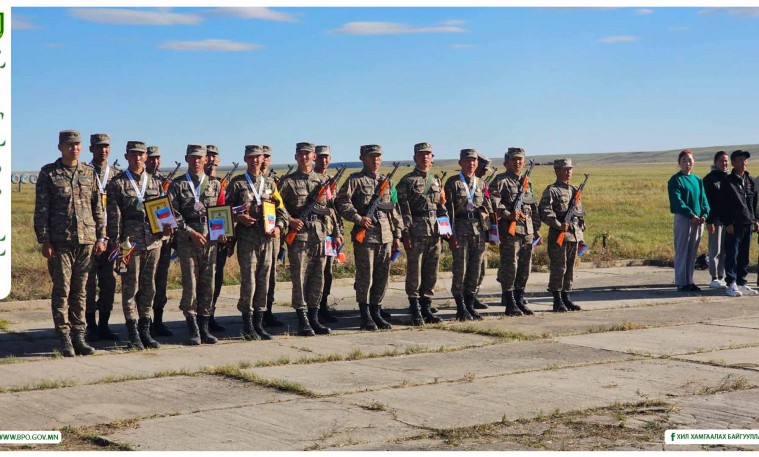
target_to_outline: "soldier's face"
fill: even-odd
[[[295,153],[295,159],[297,163],[300,170],[305,170],[311,167],[315,159],[315,152],[300,151]]]
[[[186,161],[188,164],[188,171],[193,174],[198,174],[202,171],[204,166],[207,162],[207,156],[187,155],[186,157]]]
[[[161,161],[161,160],[160,156],[151,156],[153,157],[148,157],[146,160],[146,167],[148,172],[152,174],[153,172],[154,174],[156,170],[160,169]]]
[[[62,154],[62,160],[69,161],[78,160],[81,150],[81,144],[77,142],[78,143],[71,143],[59,144],[58,147],[59,150]]]
[[[93,161],[97,163],[101,163],[107,160],[110,152],[110,145],[103,144],[99,145],[96,145],[88,147],[93,154]]]
[[[562,168],[556,168],[554,169],[558,180],[562,182],[569,182],[572,176],[573,172],[573,168],[571,167],[566,167]]]
[[[381,154],[373,154],[369,155],[366,155],[361,158],[364,167],[370,171],[374,173],[378,172],[381,166],[382,158]]]
[[[329,167],[331,160],[331,156],[329,155],[319,155],[317,156],[316,157],[316,168],[319,170],[325,170]]]
[[[521,174],[522,170],[524,166],[524,157],[510,157],[507,162],[507,167],[512,170],[516,174]]]
[[[431,168],[433,160],[433,154],[428,151],[424,151],[414,154],[414,161],[417,167],[422,171],[427,171]]]
[[[271,156],[269,155],[262,155],[263,158],[261,162],[260,168],[263,173],[267,172],[269,167],[271,163]]]
[[[144,166],[146,158],[146,153],[144,152],[132,150],[133,151],[129,151],[125,154],[125,158],[127,161],[130,169],[134,171],[141,172]]]
[[[474,157],[464,158],[459,160],[459,164],[464,175],[469,176],[469,177],[473,176],[476,169],[478,165],[478,159]]]
[[[247,155],[244,159],[248,166],[249,174],[252,173],[257,176],[261,171],[261,167],[263,162],[263,155]]]

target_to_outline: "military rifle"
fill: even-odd
[[[334,176],[321,183],[311,191],[306,200],[306,202],[296,218],[304,222],[308,218],[313,214],[325,216],[329,215],[330,213],[326,205],[322,206],[318,202],[321,198],[325,196],[327,190],[332,184],[347,167],[344,165]],[[297,230],[290,229],[285,237],[286,244],[289,245],[294,241],[299,231]]]
[[[166,176],[166,178],[162,186],[164,194],[167,192],[172,180],[174,179],[174,177],[181,166],[181,162],[175,161],[176,166],[174,170]]]
[[[508,233],[513,236],[515,235],[517,222],[516,219],[516,213],[523,211],[525,194],[529,188],[529,176],[535,164],[534,160],[530,160],[527,170],[520,180],[519,188],[512,212],[515,214],[515,219],[509,223],[508,229]]]
[[[485,184],[490,184],[491,180],[492,181],[495,176],[498,169],[497,167],[494,167],[493,171],[492,171],[491,175],[483,180]]]
[[[118,165],[118,159],[117,159],[113,162],[112,166],[116,172],[121,171],[121,170]]]
[[[226,201],[225,193],[230,181],[231,177],[238,167],[239,163],[233,161],[233,166],[232,170],[227,173],[220,181],[220,191],[219,195],[217,199],[217,205],[224,205]]]
[[[574,218],[580,215],[577,208],[580,202],[580,198],[583,190],[590,175],[586,173],[584,180],[578,188],[576,193],[571,201],[563,222],[566,224],[571,224]],[[561,231],[558,236],[556,241],[559,246],[563,246],[563,244],[566,233],[565,231]]]
[[[371,219],[373,223],[379,223],[376,214],[377,210],[387,211],[391,211],[393,207],[393,203],[391,202],[382,203],[382,199],[390,194],[390,185],[391,179],[398,169],[400,165],[400,162],[393,162],[394,168],[380,183],[375,192],[368,206],[364,217],[367,217]],[[360,227],[353,238],[359,243],[363,243],[365,238],[367,229],[364,227]]]

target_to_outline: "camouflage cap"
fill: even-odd
[[[316,152],[317,156],[322,155],[331,155],[331,153],[330,146],[326,145],[318,145],[320,146],[316,146]]]
[[[127,143],[126,150],[127,152],[132,151],[147,153],[147,147],[145,143],[141,141],[128,141]]]
[[[461,159],[470,158],[477,158],[480,156],[479,155],[475,149],[462,149],[460,152],[460,161]]]
[[[158,146],[149,146],[147,149],[148,157],[160,157],[161,155],[160,150]]]
[[[102,133],[96,133],[91,135],[90,136],[90,144],[91,146],[100,145],[110,145],[110,139],[108,134]]]
[[[263,145],[262,147],[263,155],[267,156],[271,156],[271,150],[270,146],[266,145]]]
[[[315,145],[312,143],[304,142],[300,142],[296,144],[296,152],[308,152],[312,153],[315,152]]]
[[[554,168],[573,168],[572,160],[569,158],[562,158],[554,160],[553,164]]]
[[[478,159],[479,166],[483,166],[487,167],[490,164],[491,160],[483,154],[478,153],[477,155]]]
[[[59,132],[59,144],[81,143],[81,138],[79,130],[64,130]]]
[[[208,155],[213,154],[219,155],[219,150],[217,146],[215,145],[206,145],[206,150]]]
[[[414,154],[416,154],[422,152],[432,152],[432,148],[431,144],[426,142],[421,142],[423,143],[418,143],[414,145]]]
[[[244,157],[250,156],[254,156],[263,155],[263,148],[259,145],[246,145],[245,148],[245,152]]]
[[[362,145],[360,148],[360,157],[363,157],[367,155],[381,155],[382,153],[382,149],[380,145],[373,144],[371,145]]]
[[[207,155],[207,150],[204,145],[196,144],[188,144],[186,150],[186,156],[199,156],[203,157]]]
[[[505,155],[505,159],[509,159],[515,157],[520,157],[524,158],[525,154],[523,149],[518,147],[509,147]]]

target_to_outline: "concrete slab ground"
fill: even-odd
[[[683,360],[695,361],[735,368],[741,368],[749,370],[759,370],[759,347],[748,347],[744,348],[720,350],[701,353],[675,356],[678,360]]]

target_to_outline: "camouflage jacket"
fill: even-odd
[[[577,187],[557,181],[548,186],[543,193],[538,207],[541,219],[549,228],[549,241],[555,240],[558,235],[563,221],[569,208],[570,202],[577,191]],[[565,236],[565,241],[583,241],[583,231],[585,227],[583,217],[582,202],[580,202],[578,208],[580,216],[574,218]]]
[[[97,185],[98,189],[98,193],[100,194],[103,201],[102,203],[103,211],[105,211],[106,203],[107,188],[108,184],[118,172],[113,166],[108,165],[104,168],[100,168],[100,167],[92,163],[89,164],[93,166],[95,174],[95,178]]]
[[[485,196],[485,185],[482,179],[477,178],[476,184],[472,201],[474,208],[473,212],[466,209],[469,199],[466,188],[460,179],[460,174],[458,173],[446,180],[445,187],[445,193],[449,212],[453,209],[453,218],[455,218],[455,222],[452,221],[454,234],[458,236],[467,235],[486,235],[490,227],[489,214],[492,210],[491,200]],[[473,178],[465,177],[466,183],[470,186],[469,191],[472,191],[471,185]]]
[[[236,207],[250,202],[251,208],[249,214],[257,220],[253,225],[247,226],[237,222],[235,232],[237,238],[254,239],[260,242],[265,242],[271,239],[263,231],[263,220],[262,205],[257,205],[255,195],[250,186],[244,173],[231,179],[227,188],[225,199],[227,204]],[[264,183],[260,197],[262,201],[271,201],[274,193],[277,188],[273,178],[260,175],[258,177],[251,175],[250,178],[254,184],[257,192],[262,178]],[[280,217],[287,218],[285,211],[278,202],[274,202],[277,207],[276,211],[278,220]]]
[[[344,238],[344,225],[341,218],[338,214],[334,202],[336,196],[336,192],[332,193],[330,190],[331,195],[327,202],[327,205],[330,209],[332,211],[333,217],[329,222],[336,222],[336,232],[332,226],[328,228],[328,232],[333,232],[334,230],[339,238]],[[316,172],[322,181],[328,180],[331,176],[325,171],[324,173],[320,173]]]
[[[360,223],[362,216],[366,216],[367,209],[384,175],[374,174],[365,168],[361,171],[351,174],[341,187],[335,199],[335,205],[339,215],[354,224],[351,234],[354,235],[360,228]],[[377,211],[376,217],[379,222],[366,231],[365,242],[376,243],[388,243],[401,238],[403,227],[403,222],[397,207],[393,203],[391,211]],[[384,203],[391,203],[389,192],[387,196],[382,198]]]
[[[96,244],[97,239],[105,239],[105,220],[93,167],[80,161],[74,171],[68,170],[59,158],[53,163],[44,166],[39,173],[36,185],[36,195],[34,221],[34,229],[39,243],[76,243],[86,245]]]
[[[152,235],[146,216],[144,204],[140,205],[138,195],[125,171],[115,176],[110,182],[107,188],[107,232],[109,239],[113,242],[120,242],[129,237],[132,244],[136,244],[138,250],[152,250],[161,246],[161,235]],[[146,174],[147,178],[143,201],[161,196],[160,183],[144,170],[142,175],[132,174],[136,187],[141,190],[142,176]]]
[[[286,233],[291,218],[298,218],[305,207],[309,196],[322,182],[320,176],[314,171],[307,173],[297,170],[280,180],[279,190],[286,212],[277,218],[277,223],[283,234]],[[307,241],[311,243],[323,243],[326,236],[336,237],[338,233],[336,228],[337,224],[334,218],[334,212],[327,206],[326,197],[317,202],[317,211],[312,213],[309,219],[303,221],[305,225],[296,236],[296,241]]]
[[[445,206],[441,204],[441,198],[442,184],[438,177],[429,172],[424,172],[416,168],[411,172],[405,175],[400,181],[397,187],[398,205],[404,224],[403,235],[412,237],[431,236],[438,235],[437,217],[444,217],[448,215]]]
[[[514,210],[514,205],[521,186],[520,177],[510,169],[505,172],[497,175],[490,185],[489,190],[493,206],[499,219],[499,232],[502,237],[508,235],[508,229],[510,222],[507,218],[511,215]],[[538,231],[541,226],[537,208],[537,201],[533,192],[532,183],[528,181],[528,188],[524,196],[522,211],[525,216],[525,220],[516,222],[516,234],[521,235],[529,235]]]
[[[152,175],[153,180],[155,180],[158,184],[161,191],[161,195],[164,195],[163,188],[162,186],[167,179],[164,175],[159,172],[154,172]]]
[[[168,193],[168,197],[172,206],[179,230],[188,232],[197,231],[207,238],[209,233],[206,207],[216,206],[220,190],[220,181],[203,174],[198,176],[187,172],[172,180]],[[195,210],[195,196],[194,192],[203,176],[205,177],[198,193],[199,201],[205,206],[201,211]],[[192,182],[187,181],[187,175],[191,178]]]

